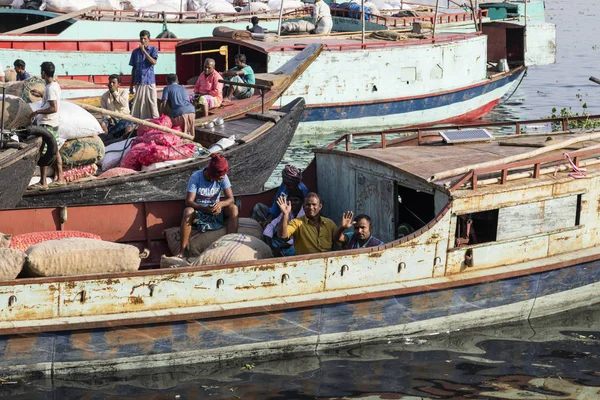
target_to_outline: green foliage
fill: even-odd
[[[561,118],[570,119],[576,117],[587,117],[590,115],[587,111],[587,103],[583,102],[583,95],[579,93],[575,95],[581,104],[582,112],[573,111],[572,107],[562,108],[559,112],[556,107],[552,108],[552,115],[548,118]],[[600,119],[595,119],[588,118],[580,120],[569,120],[567,124],[567,129],[591,129],[600,127]],[[562,125],[559,121],[558,123],[553,123],[553,131],[558,131],[562,130]]]

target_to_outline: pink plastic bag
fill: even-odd
[[[133,146],[130,151],[125,154],[121,161],[120,166],[121,168],[125,168],[132,169],[136,171],[140,171],[141,169],[140,156],[146,152],[146,148],[149,144],[141,143]]]
[[[145,143],[149,143],[153,142],[158,145],[165,146],[177,146],[181,145],[183,141],[180,137],[173,134],[156,131],[151,131],[144,134],[143,140]]]
[[[154,118],[147,121],[166,127],[171,128],[172,126],[172,121],[167,115],[163,114],[158,118]],[[151,131],[156,131],[155,128],[148,127],[141,125],[137,127],[137,136],[141,141],[145,134]]]
[[[163,146],[152,143],[147,144],[141,144],[137,146],[147,146],[144,153],[139,157],[139,161],[142,165],[147,166],[154,163],[172,160],[184,159],[192,157],[196,147],[192,144],[187,144],[179,146]]]

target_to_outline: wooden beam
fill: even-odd
[[[96,6],[92,6],[86,8],[82,10],[76,11],[63,15],[52,18],[43,22],[38,23],[4,33],[4,35],[16,35],[25,33],[52,25],[81,15],[93,10],[97,8]]]

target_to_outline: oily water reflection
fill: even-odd
[[[394,340],[308,355],[290,355],[274,360],[235,360],[225,364],[188,366],[148,371],[128,371],[109,376],[88,376],[66,380],[60,378],[12,382],[0,380],[0,397],[10,399],[303,399],[586,399],[600,399],[600,304],[541,319],[464,331],[454,331],[450,325],[448,331],[425,337]],[[486,118],[495,121],[550,117],[553,109],[570,108],[572,112],[600,114],[600,86],[588,80],[590,76],[600,77],[600,37],[597,20],[597,2],[593,0],[546,0],[546,18],[557,26],[557,61],[555,65],[530,68],[528,75],[517,88],[512,90]],[[300,131],[268,184],[271,188],[278,183],[283,165],[293,164],[303,168],[312,160],[312,148],[328,144],[341,134],[329,135]]]

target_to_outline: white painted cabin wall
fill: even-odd
[[[464,87],[478,83],[486,78],[487,40],[486,36],[476,36],[464,40],[435,44],[408,45],[391,48],[362,50],[334,51],[324,50],[318,58],[279,99],[280,106],[299,96],[303,96],[310,105],[318,104],[373,101],[435,93]],[[294,56],[296,52],[270,52],[268,58],[268,72],[274,71]],[[409,80],[416,74],[416,80]]]

